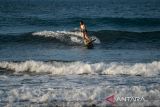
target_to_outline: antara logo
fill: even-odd
[[[123,102],[140,102],[144,101],[144,97],[134,97],[130,96],[132,97],[117,97],[116,99],[117,103],[118,101]]]
[[[144,97],[133,97],[135,96],[127,97],[118,97],[120,96],[116,97],[114,96],[116,95],[112,95],[107,97],[106,98],[105,100],[112,104],[114,104],[116,102],[141,102],[145,100]]]

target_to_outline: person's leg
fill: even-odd
[[[90,41],[90,39],[87,33],[85,33],[85,38],[89,43]]]
[[[83,40],[84,44],[87,44],[87,39],[85,37],[85,32],[81,33],[83,34]]]
[[[83,31],[83,39],[85,39],[85,33]]]

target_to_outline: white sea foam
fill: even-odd
[[[67,42],[80,43],[82,43],[82,36],[81,32],[77,32],[63,31],[55,31],[57,32],[51,31],[41,31],[39,32],[35,32],[31,34],[35,36],[50,37],[55,38],[61,41],[66,41],[66,38],[69,38],[70,41]],[[98,44],[100,43],[100,41],[97,37],[93,36],[90,37],[97,40],[94,42]]]
[[[73,106],[78,106],[75,104],[78,104],[80,106],[84,105],[85,103],[90,104],[95,104],[100,106],[105,105],[110,103],[105,100],[108,97],[106,96],[115,95],[115,97],[127,97],[131,96],[136,97],[143,97],[145,101],[141,102],[132,102],[126,103],[128,102],[121,103],[123,102],[117,102],[116,105],[123,106],[128,106],[128,105],[133,107],[142,106],[147,106],[154,105],[159,106],[160,90],[158,90],[158,87],[152,87],[149,89],[143,86],[131,86],[133,87],[123,86],[106,87],[100,86],[92,86],[78,87],[80,88],[73,87],[69,89],[64,89],[50,88],[42,87],[44,86],[38,87],[30,87],[24,86],[17,89],[13,89],[9,92],[8,97],[10,103],[12,103],[15,101],[29,101],[30,103],[34,102],[35,103],[54,103],[54,101],[60,101],[58,105],[62,105],[64,100],[70,103],[71,105],[74,101],[75,105]],[[66,105],[66,102],[63,103]]]
[[[98,74],[117,75],[123,74],[128,75],[133,75],[150,76],[155,76],[160,74],[160,61],[154,61],[150,63],[137,63],[133,64],[125,63],[114,63],[116,62],[110,63],[106,63],[102,62],[96,63],[91,63],[76,61],[78,62],[55,62],[57,61],[51,62],[47,62],[28,60],[30,61],[20,62],[5,62],[7,61],[0,62],[0,68],[5,68],[3,69],[11,70],[17,73],[23,72],[27,72],[44,73],[49,73],[53,75],[60,75],[79,74]]]

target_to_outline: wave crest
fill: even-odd
[[[53,75],[62,75],[81,74],[94,74],[113,75],[132,75],[151,76],[155,76],[160,74],[160,63],[159,61],[155,61],[150,63],[137,63],[133,64],[125,63],[115,63],[117,62],[107,63],[102,62],[96,63],[91,63],[76,61],[78,62],[57,62],[55,61],[51,62],[47,62],[37,61],[29,60],[31,61],[19,62],[5,62],[7,61],[0,62],[0,68],[1,68],[14,71],[15,73],[28,72],[45,73],[49,73]]]

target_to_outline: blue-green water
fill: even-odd
[[[0,106],[57,106],[78,106],[91,105],[93,104],[101,106],[112,105],[105,100],[106,97],[113,94],[117,97],[144,97],[145,101],[139,102],[116,102],[114,106],[159,106],[160,98],[160,47],[160,0],[78,0],[11,0],[0,0]],[[79,31],[79,23],[82,19],[87,26],[91,38],[95,38],[94,49],[88,50],[83,46],[82,35]]]

